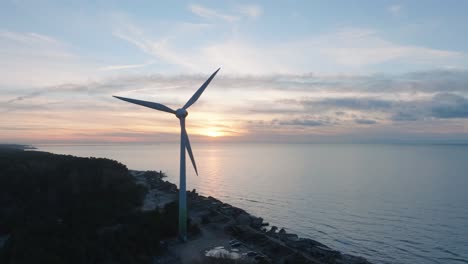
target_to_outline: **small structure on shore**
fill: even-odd
[[[185,119],[188,114],[187,109],[196,102],[203,92],[220,69],[219,67],[203,84],[187,102],[183,107],[176,110],[174,110],[162,104],[153,102],[139,100],[116,96],[113,97],[125,101],[143,106],[153,109],[174,114],[180,121],[181,134],[180,151],[180,167],[179,198],[179,238],[184,241],[187,239],[187,214],[186,183],[186,177],[185,150],[186,148],[196,173],[198,176],[198,172],[191,148],[189,138],[185,126]]]

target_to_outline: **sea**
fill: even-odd
[[[468,263],[468,145],[350,144],[244,144],[199,143],[193,142],[192,147],[198,167],[199,177],[195,173],[187,157],[187,190],[195,189],[202,195],[214,197],[243,209],[288,232],[313,239],[345,253],[362,256],[374,263],[436,263],[451,264]],[[116,160],[135,170],[153,170],[166,172],[169,181],[179,184],[179,145],[175,143],[160,144],[96,145],[37,145],[39,150],[62,154],[68,154],[85,157],[103,157]]]

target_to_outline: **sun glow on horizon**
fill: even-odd
[[[211,128],[206,130],[203,134],[210,137],[219,137],[224,136],[224,133],[215,129]]]

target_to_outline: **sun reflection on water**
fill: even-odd
[[[222,195],[220,186],[223,185],[221,174],[221,159],[219,156],[220,153],[217,150],[209,148],[210,149],[205,149],[204,153],[204,158],[207,162],[204,162],[204,169],[203,167],[204,172],[200,181],[202,182],[201,186],[203,194],[210,196],[216,197],[220,197]]]

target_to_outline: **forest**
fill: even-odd
[[[3,238],[3,248],[0,242],[0,263],[151,263],[154,256],[165,253],[162,239],[175,237],[177,233],[177,203],[170,203],[163,208],[150,211],[141,211],[139,208],[147,191],[144,186],[136,184],[125,165],[112,160],[100,158],[85,158],[34,151],[25,151],[15,148],[0,148],[0,238]]]

